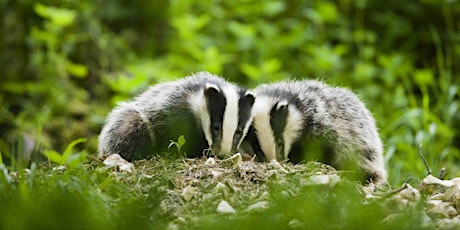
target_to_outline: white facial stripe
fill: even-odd
[[[231,86],[225,86],[222,90],[226,98],[226,105],[224,115],[223,125],[222,129],[223,135],[222,133],[221,153],[226,154],[231,153],[232,148],[233,144],[233,137],[238,125],[238,114],[239,110],[238,106],[239,96],[235,88]]]
[[[297,110],[294,106],[290,105],[288,108],[289,112],[285,128],[283,135],[284,145],[284,153],[285,159],[288,159],[288,156],[293,143],[297,140],[303,127],[303,117],[301,112]]]
[[[253,124],[256,131],[260,146],[266,157],[268,161],[276,159],[276,143],[273,132],[270,122],[270,112],[275,102],[271,98],[262,96],[258,96],[255,101],[253,109],[254,111],[254,117]]]
[[[199,91],[201,92],[191,95],[190,96],[188,100],[192,110],[199,120],[200,120],[205,137],[208,143],[209,147],[211,147],[213,143],[211,131],[211,126],[210,128],[211,122],[210,115],[209,115],[207,107],[207,103],[204,96],[203,91]]]

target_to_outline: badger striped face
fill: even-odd
[[[255,101],[255,97],[253,93],[244,91],[239,98],[238,113],[238,125],[233,137],[232,149],[231,153],[235,153],[241,144],[244,138],[248,131],[254,116],[252,108]]]
[[[192,108],[200,122],[207,141],[210,147],[212,152],[220,156],[228,156],[236,151],[249,127],[252,117],[252,105],[254,102],[254,95],[247,93],[241,95],[237,87],[230,85],[226,85],[221,87],[211,84],[206,84],[202,94],[193,95],[190,101]]]
[[[255,143],[268,161],[275,160],[283,160],[287,159],[293,143],[299,138],[303,123],[302,114],[292,105],[285,101],[278,101],[269,97],[258,97],[254,106],[255,116],[253,121],[253,125],[257,138],[257,143]]]

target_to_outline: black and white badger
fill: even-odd
[[[253,94],[219,77],[206,72],[201,72],[176,81],[158,84],[151,87],[133,100],[119,103],[110,113],[99,137],[99,144],[98,148],[99,156],[117,154],[128,160],[145,158],[151,155],[168,151],[168,146],[171,140],[177,140],[179,136],[184,135],[186,141],[180,152],[185,152],[189,158],[202,154],[203,150],[208,149],[218,156],[227,156],[236,152],[251,123],[253,115],[252,108],[255,99]]]
[[[363,103],[349,90],[329,86],[321,82],[313,80],[304,80],[302,81],[290,81],[261,85],[254,90],[257,96],[254,105],[254,119],[249,131],[241,147],[240,151],[247,154],[255,155],[259,161],[283,160],[288,159],[294,163],[310,160],[318,160],[343,170],[352,170],[358,173],[360,180],[376,183],[386,183],[387,176],[382,155],[383,149],[381,140],[377,131],[374,119]]]

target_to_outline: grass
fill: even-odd
[[[116,168],[106,166],[94,156],[81,152],[71,158],[82,160],[78,163],[60,165],[53,163],[32,164],[30,168],[17,170],[0,165],[0,229],[177,229],[353,229],[357,227],[367,229],[422,229],[427,227],[422,220],[422,209],[416,201],[409,207],[402,208],[401,204],[394,204],[382,198],[365,199],[362,186],[357,183],[346,180],[337,181],[328,184],[312,183],[314,175],[342,175],[331,168],[318,163],[310,163],[303,165],[294,165],[287,163],[276,165],[264,163],[244,162],[240,164],[222,161],[212,164],[206,163],[206,159],[171,159],[167,157],[133,162],[136,168],[132,173],[120,172]],[[234,213],[220,213],[215,210],[220,200],[225,200],[237,211]],[[184,191],[186,186],[193,187],[191,198],[185,198]],[[383,221],[391,214],[399,213],[390,221]],[[263,208],[248,208],[256,203],[263,204]]]

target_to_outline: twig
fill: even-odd
[[[383,196],[383,198],[387,198],[402,191],[407,188],[409,187],[407,186],[408,184],[412,179],[413,178],[411,178],[407,179],[403,184],[402,187],[396,190],[388,192],[387,194]]]
[[[426,168],[426,169],[428,173],[428,175],[431,175],[432,174],[430,169],[429,168],[429,167],[422,153],[422,144],[420,144],[418,148],[419,155],[422,159]]]
[[[445,175],[445,171],[446,171],[445,167],[443,167],[440,172],[439,179],[443,180]]]

